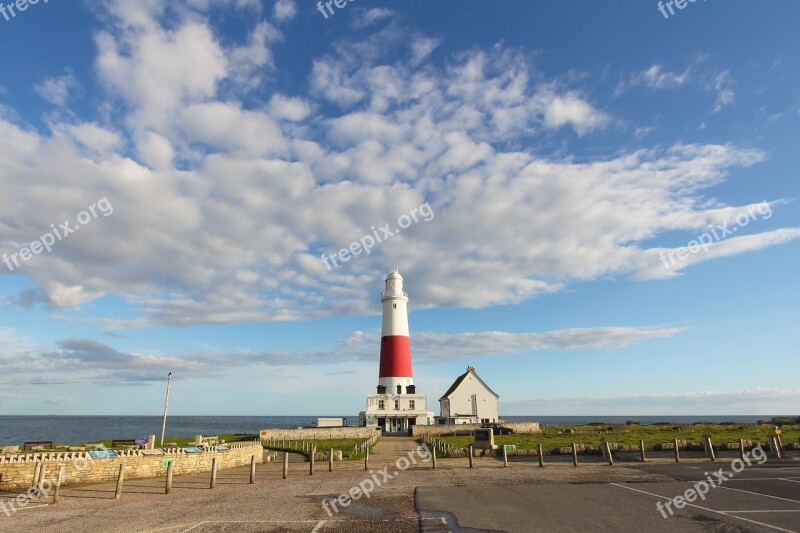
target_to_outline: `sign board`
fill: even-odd
[[[134,440],[134,443],[137,445],[143,445],[147,443],[147,439],[143,438],[138,438]]]
[[[218,445],[213,448],[217,451],[228,451],[229,449],[227,446],[223,445]]]
[[[166,468],[167,468],[169,464],[175,461],[174,457],[169,459],[165,459],[163,462],[163,466]]]
[[[118,457],[116,453],[112,450],[93,450],[89,452],[90,456],[94,459],[105,458],[113,458]]]
[[[203,451],[199,448],[194,446],[190,446],[188,447],[184,447],[183,450],[187,453],[200,453]]]

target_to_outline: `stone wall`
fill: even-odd
[[[352,426],[345,427],[315,428],[273,429],[261,430],[260,435],[261,441],[278,440],[307,440],[330,439],[338,439],[353,438],[366,439],[376,434],[380,434],[378,429],[370,427]]]
[[[428,426],[418,425],[414,426],[412,432],[414,436],[421,436],[423,435],[436,436],[451,434],[454,432],[467,432],[481,427],[481,424],[452,424],[450,425],[434,425]],[[537,433],[541,431],[538,422],[508,422],[500,424],[506,427],[513,429],[518,433]]]
[[[265,452],[259,442],[229,444],[229,451],[219,451],[208,449],[200,453],[187,453],[181,448],[162,448],[163,454],[153,455],[154,450],[130,450],[118,451],[119,457],[111,458],[93,458],[86,452],[32,453],[0,456],[0,473],[2,477],[0,484],[0,490],[21,492],[33,485],[36,464],[41,463],[45,469],[44,482],[54,485],[59,467],[64,465],[65,471],[62,485],[97,483],[113,481],[117,479],[120,463],[125,465],[125,479],[136,479],[166,476],[165,460],[174,460],[173,473],[177,475],[211,471],[212,458],[217,458],[217,468],[222,469],[248,465],[255,454],[257,464],[272,459],[272,455]]]

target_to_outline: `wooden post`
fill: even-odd
[[[469,458],[469,468],[473,468],[473,446],[469,446],[468,450]]]
[[[210,489],[216,488],[215,487],[216,483],[217,469],[217,459],[215,456],[212,460],[211,476],[210,483]]]
[[[604,441],[604,445],[607,456],[607,460],[609,465],[613,466],[614,462],[608,441]]]
[[[640,461],[642,462],[646,462],[645,449],[645,445],[643,440],[640,440]]]
[[[124,464],[120,464],[119,469],[115,492],[115,499],[121,499],[122,495],[123,486],[124,472]]]
[[[369,460],[369,448],[367,448],[365,452],[364,466],[364,470],[366,471],[369,470],[368,462]]]
[[[328,462],[329,472],[332,472],[333,470],[333,458],[334,450],[335,449],[331,448],[329,454]]]
[[[432,467],[435,471],[436,467],[436,450],[435,446],[432,450]]]
[[[712,462],[716,461],[715,453],[714,451],[712,442],[710,437],[706,437],[706,442],[709,456]]]
[[[32,478],[31,487],[32,489],[36,489],[38,494],[38,481],[40,474],[40,472],[43,466],[41,462],[37,461],[35,464],[34,473]]]
[[[172,492],[173,470],[174,464],[174,460],[170,460],[168,464],[167,469],[167,474],[165,490],[165,494],[169,494]]]
[[[539,467],[544,467],[543,452],[542,444],[540,442],[538,445],[538,453]]]
[[[676,437],[674,440],[674,454],[675,462],[680,462],[680,456],[679,451],[678,440]]]
[[[42,461],[41,466],[39,471],[39,475],[36,483],[37,493],[37,497],[43,492],[42,488],[44,479],[46,474],[46,468],[44,463]]]
[[[311,448],[310,458],[309,471],[309,475],[314,475],[315,455],[315,447]]]
[[[289,456],[288,455],[288,451],[284,451],[283,472],[283,479],[287,479],[288,475],[288,460]]]
[[[505,445],[503,445],[503,459],[504,467],[508,467],[508,462],[507,449]]]
[[[55,488],[54,490],[53,501],[52,503],[54,504],[58,503],[60,496],[60,489],[62,480],[63,480],[65,468],[64,466],[59,466],[57,476]]]
[[[256,474],[256,457],[254,454],[252,457],[251,455],[250,470],[250,484],[255,484]]]
[[[577,448],[576,443],[572,443],[573,467],[577,467],[578,465]]]

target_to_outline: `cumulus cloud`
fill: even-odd
[[[273,12],[274,17],[279,21],[284,22],[293,19],[297,13],[297,7],[294,0],[277,0],[274,5]]]
[[[48,102],[55,105],[62,106],[66,104],[72,91],[80,87],[80,85],[76,78],[70,73],[64,75],[46,79],[41,83],[34,86],[36,93]]]
[[[115,207],[114,214],[59,242],[54,252],[35,256],[18,271],[32,278],[41,296],[25,298],[26,305],[44,302],[53,307],[78,307],[108,294],[126,301],[131,312],[128,318],[100,317],[109,328],[300,319],[365,313],[389,266],[401,267],[415,308],[443,306],[481,307],[518,302],[568,288],[572,282],[617,276],[664,277],[654,240],[669,232],[696,232],[716,220],[727,206],[706,193],[733,171],[763,162],[765,154],[747,147],[723,144],[676,144],[576,159],[526,148],[552,138],[567,144],[583,134],[602,135],[614,119],[574,83],[547,78],[522,52],[501,45],[432,55],[439,39],[422,35],[409,42],[409,30],[395,20],[334,43],[309,63],[308,85],[291,92],[263,73],[273,69],[281,32],[260,20],[223,44],[206,11],[210,2],[189,2],[180,10],[155,2],[107,2],[97,9],[109,9],[116,29],[97,33],[95,68],[109,112],[105,119],[56,122],[47,134],[32,129],[11,110],[0,112],[0,254],[13,252],[105,195]],[[335,252],[428,201],[437,215],[430,223],[415,225],[330,273],[319,256]],[[715,253],[731,255],[797,238],[797,228],[754,228],[748,240],[733,239]],[[230,1],[231,8],[256,9],[255,3]]]

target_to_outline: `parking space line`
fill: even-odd
[[[797,531],[789,530],[754,520],[738,516],[724,512],[700,506],[688,502],[684,502],[686,506],[692,507],[712,513],[762,526],[772,530],[781,531],[785,533],[798,533]],[[628,490],[641,493],[661,499],[673,499],[668,496],[663,496],[615,483],[611,483],[611,485]]]
[[[316,533],[321,527],[325,525],[327,521],[323,520],[319,520],[315,526],[311,531],[311,533]]]
[[[736,489],[729,487],[723,486],[719,486],[716,488],[721,488],[723,489],[755,495],[770,498],[796,503],[800,504],[800,501],[771,495],[749,491],[741,489]]]
[[[783,481],[793,482],[796,483],[800,483],[800,480],[785,478],[776,478]]]
[[[747,510],[743,511],[735,510],[730,511],[721,511],[719,512],[732,514],[745,513],[795,513],[800,512],[800,510]]]

